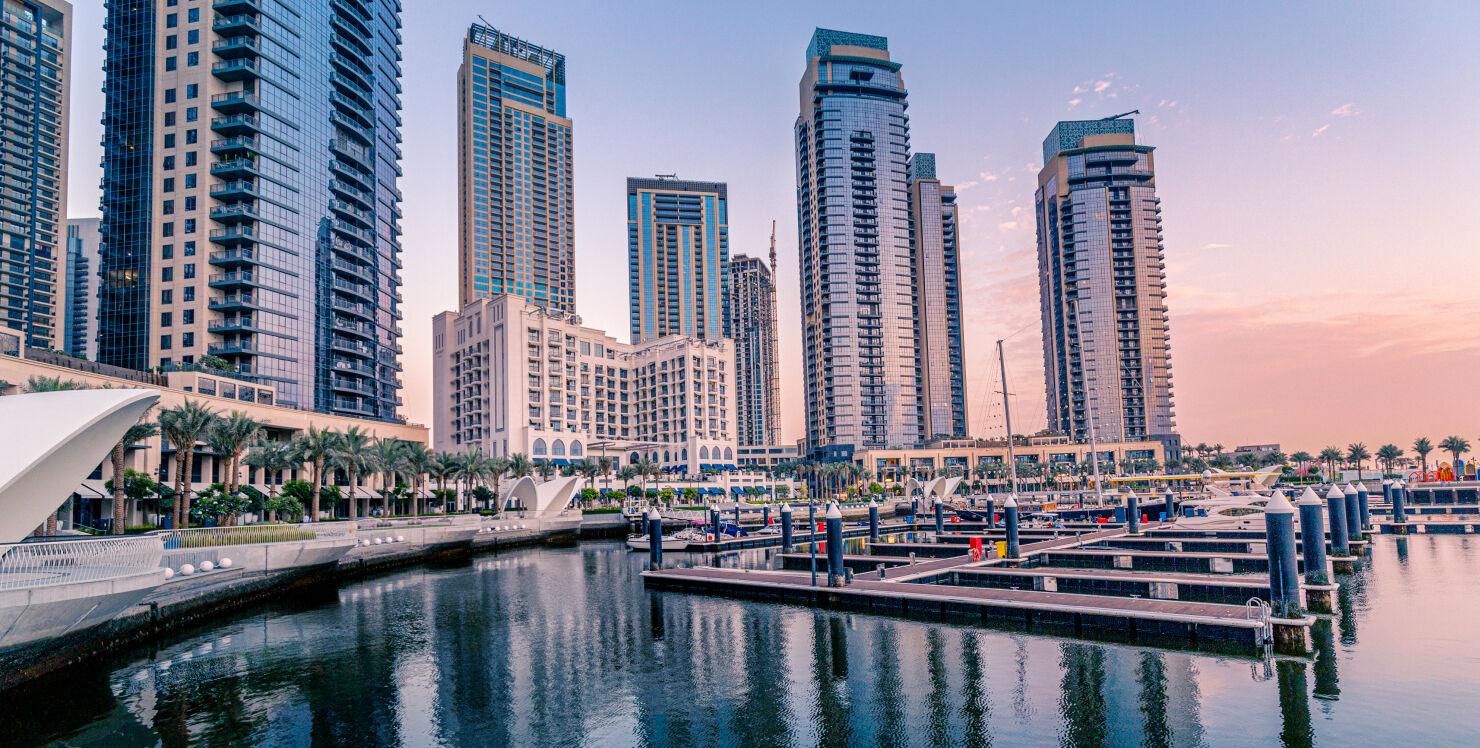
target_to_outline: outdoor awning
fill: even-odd
[[[554,458],[550,460],[551,464],[558,466],[565,466],[571,464],[568,460],[564,458]]]
[[[737,470],[738,466],[734,464],[726,464],[723,469],[730,470]]]
[[[732,493],[737,494],[743,494],[745,490],[741,487],[737,486],[731,486],[730,489]]]
[[[723,495],[723,491],[717,487],[707,487],[703,490],[712,495]]]

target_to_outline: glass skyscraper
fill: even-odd
[[[98,281],[97,275],[99,258],[100,218],[69,219],[66,228],[65,300],[63,304],[64,329],[61,350],[70,355],[90,360],[97,359]]]
[[[917,444],[924,437],[919,372],[908,193],[909,126],[907,95],[897,62],[891,60],[884,37],[817,28],[806,52],[806,70],[800,85],[800,113],[795,125],[801,302],[808,446],[814,458],[845,459],[855,450]]]
[[[400,1],[392,0],[196,0],[179,2],[107,0],[99,360],[135,369],[197,364],[208,355],[224,359],[242,378],[275,386],[279,405],[374,419],[396,419],[400,385],[400,147]]]
[[[1087,442],[1091,425],[1100,441],[1161,440],[1173,456],[1181,447],[1174,427],[1160,203],[1156,193],[1153,147],[1136,144],[1132,119],[1111,118],[1099,120],[1058,122],[1043,144],[1044,167],[1039,176],[1035,200],[1048,422],[1050,428]]]
[[[461,305],[505,293],[528,297],[536,305],[574,312],[575,300],[572,122],[565,114],[565,56],[482,24],[473,24],[464,43],[463,64],[459,67],[460,293]]]
[[[629,305],[632,343],[640,343],[671,335],[681,335],[714,341],[731,336],[727,188],[725,183],[690,181],[659,177],[651,179],[627,178],[629,282]]]
[[[925,436],[965,437],[968,433],[960,284],[961,270],[956,196],[952,187],[942,185],[937,177],[934,153],[914,153],[909,160],[909,192],[913,249],[918,360]]]
[[[24,345],[49,349],[63,349],[63,235],[66,218],[69,76],[71,5],[63,0],[2,0],[3,14],[0,18],[0,56],[5,71],[0,80],[0,200],[0,326],[21,332]]]
[[[731,329],[735,346],[737,399],[737,437],[740,446],[777,445],[779,437],[779,363],[777,347],[777,329],[775,281],[772,271],[761,258],[739,254],[730,259],[730,272],[732,286],[730,308],[732,316]]]

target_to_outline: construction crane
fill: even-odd
[[[770,253],[769,258],[774,284],[777,272],[776,236],[775,234],[776,228],[776,222],[773,218],[772,229],[770,240]]]
[[[1139,110],[1133,110],[1128,112],[1107,117],[1102,118],[1102,121],[1116,120],[1125,117],[1135,114],[1140,114]]]

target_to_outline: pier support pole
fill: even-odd
[[[650,569],[654,571],[662,570],[662,519],[656,508],[650,508],[647,515],[648,533],[650,545]]]
[[[1343,487],[1348,543],[1363,540],[1362,530],[1364,529],[1360,503],[1357,489],[1350,484]]]
[[[1281,491],[1276,490],[1265,507],[1265,519],[1267,538],[1267,552],[1273,615],[1278,618],[1294,618],[1302,614],[1299,603],[1299,582],[1294,533],[1294,510]]]
[[[741,510],[740,504],[738,498],[737,501],[736,506],[734,509],[734,520],[737,530],[740,526]]]
[[[1300,525],[1305,566],[1305,582],[1312,585],[1325,585],[1330,583],[1326,550],[1326,532],[1323,519],[1323,503],[1314,490],[1308,487],[1303,493],[1299,502]]]
[[[1019,521],[1018,506],[1015,494],[1010,494],[1004,505],[1006,529],[1006,558],[1013,559],[1019,559]]]
[[[1364,532],[1372,529],[1372,525],[1370,520],[1369,499],[1368,491],[1363,483],[1359,482],[1355,485],[1357,496],[1361,529]]]
[[[770,504],[763,505],[763,527],[768,527],[770,524],[770,506]]]
[[[710,520],[711,530],[716,544],[721,540],[720,527],[720,509],[716,506],[710,506]]]
[[[1172,492],[1168,491],[1165,495],[1165,512],[1168,523],[1169,522],[1175,521],[1176,514],[1174,496]]]
[[[995,500],[989,496],[986,501],[987,529],[992,530],[996,528],[995,519]]]
[[[792,510],[789,504],[783,503],[779,511],[781,524],[783,549],[787,552],[791,552],[793,548],[793,521]]]
[[[1384,479],[1382,486],[1383,497],[1384,501],[1391,504],[1393,491],[1393,481],[1390,479]]]
[[[934,517],[935,531],[937,535],[942,534],[944,530],[943,511],[943,505],[941,499],[937,497],[934,501],[933,507],[934,509]]]
[[[1406,519],[1406,493],[1403,485],[1395,482],[1391,485],[1390,498],[1392,504],[1393,528],[1395,534],[1408,534]]]
[[[1346,494],[1338,487],[1333,485],[1326,496],[1331,528],[1331,551],[1333,556],[1349,556],[1350,528],[1347,515],[1347,507]],[[1352,496],[1355,500],[1355,492]]]
[[[1125,500],[1126,504],[1125,508],[1127,525],[1127,531],[1132,535],[1136,535],[1140,534],[1140,520],[1141,516],[1138,504],[1138,498],[1133,490],[1126,494]]]
[[[920,514],[919,498],[912,498],[912,507],[911,509],[912,521],[918,521]]]
[[[826,533],[829,587],[843,587],[844,581],[842,515],[836,503],[830,503],[825,519]]]
[[[869,536],[871,541],[879,541],[879,512],[877,503],[870,499],[868,510],[869,516]]]

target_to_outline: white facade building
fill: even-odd
[[[504,295],[472,302],[460,312],[445,312],[433,318],[434,448],[458,453],[476,446],[488,455],[526,454],[533,459],[561,465],[609,456],[626,465],[647,457],[671,474],[696,475],[708,467],[736,466],[734,351],[730,340],[705,341],[673,335],[637,345],[625,344],[601,330],[584,326],[578,315],[535,305],[523,297]]]

